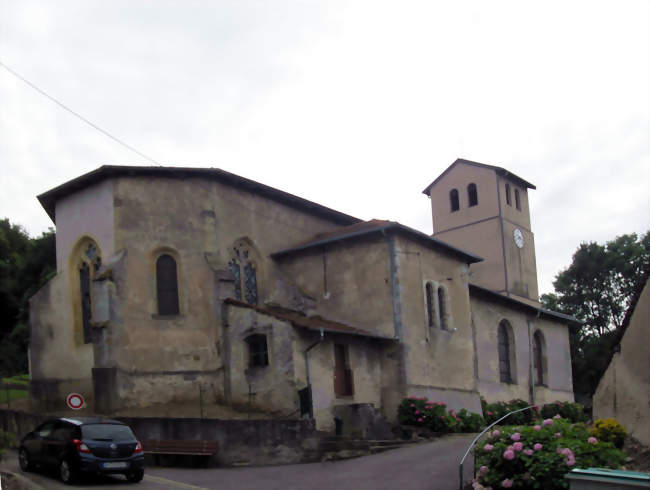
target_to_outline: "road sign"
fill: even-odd
[[[70,393],[66,398],[66,402],[69,407],[74,410],[78,410],[84,407],[85,403],[84,399],[82,395],[77,393]]]

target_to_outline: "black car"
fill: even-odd
[[[130,482],[136,483],[142,480],[144,475],[144,455],[141,443],[137,439],[128,425],[116,420],[91,417],[54,418],[45,422],[22,438],[19,450],[19,461],[22,471],[29,471],[36,466],[43,466],[57,469],[61,480],[66,483],[73,483],[83,474],[124,474]]]

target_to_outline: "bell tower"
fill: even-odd
[[[539,307],[534,236],[531,229],[528,194],[528,189],[535,189],[534,185],[503,168],[462,159],[457,159],[423,191],[431,200],[434,237],[482,257],[484,261],[472,265],[470,269],[470,282]]]

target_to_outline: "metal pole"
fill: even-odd
[[[469,453],[471,449],[480,438],[490,429],[501,421],[513,414],[536,407],[533,405],[527,407],[513,411],[508,413],[491,424],[487,427],[480,433],[476,436],[470,445],[467,449],[459,465],[459,478],[460,484],[459,486],[460,490],[463,490],[463,464],[465,459]],[[475,467],[475,460],[474,465]]]

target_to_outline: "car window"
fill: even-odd
[[[51,434],[55,427],[56,423],[56,421],[48,421],[37,428],[35,432],[41,437],[47,437]]]
[[[68,424],[62,423],[57,424],[49,437],[58,440],[64,441],[71,440],[72,438],[75,427]]]
[[[83,439],[90,440],[121,441],[134,441],[136,440],[135,436],[129,427],[125,425],[111,424],[88,424],[81,427],[82,431]]]

